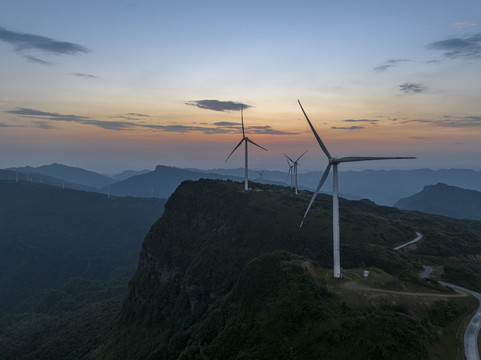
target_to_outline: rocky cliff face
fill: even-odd
[[[298,250],[299,245],[295,240],[296,224],[275,224],[271,222],[260,225],[255,217],[265,211],[261,204],[255,205],[260,193],[247,193],[241,190],[238,183],[201,180],[197,182],[185,181],[166,203],[164,216],[153,227],[145,240],[140,257],[137,271],[129,286],[128,300],[125,302],[131,311],[134,307],[136,315],[166,320],[172,312],[168,310],[163,316],[154,309],[172,296],[183,298],[183,306],[188,315],[203,313],[208,306],[231,289],[245,263],[252,258],[265,252],[277,249]],[[179,298],[175,301],[180,307]],[[265,213],[260,217],[265,220]],[[233,209],[232,204],[237,204]]]

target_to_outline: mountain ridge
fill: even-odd
[[[406,210],[415,210],[433,214],[447,216],[462,219],[466,219],[481,220],[481,192],[474,190],[465,189],[441,183],[425,186],[422,191],[409,197],[401,199],[394,206]]]

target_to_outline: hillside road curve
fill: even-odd
[[[415,239],[412,240],[408,242],[398,246],[392,249],[395,250],[397,250],[396,251],[400,249],[416,242],[422,239],[423,235],[420,233],[416,231],[416,235]]]
[[[481,326],[481,294],[475,292],[459,286],[441,281],[438,281],[439,284],[467,293],[473,296],[477,299],[480,304],[477,310],[471,320],[465,332],[464,337],[464,346],[465,356],[466,360],[479,360],[479,352],[477,342],[477,340]],[[424,270],[423,270],[420,275],[421,278],[429,278],[433,268],[423,265]]]
[[[478,336],[481,326],[481,294],[475,292],[452,284],[446,283],[442,281],[437,281],[442,285],[461,291],[465,292],[470,294],[476,298],[480,304],[477,310],[473,316],[468,326],[464,335],[464,340],[465,356],[467,360],[479,360],[479,354],[478,350],[477,341]]]
[[[466,360],[480,360],[477,340],[478,338],[481,327],[481,294],[475,292],[465,288],[452,284],[441,281],[438,281],[439,284],[467,293],[475,297],[479,303],[478,309],[473,316],[464,334],[464,347]],[[406,246],[418,241],[422,238],[422,234],[416,231],[416,238],[406,243],[394,248],[394,250],[398,250]],[[429,277],[433,269],[428,266],[423,265],[424,270],[420,274],[420,278],[429,278]]]

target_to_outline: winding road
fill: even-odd
[[[478,335],[481,327],[481,296],[480,294],[459,286],[440,281],[437,282],[443,285],[461,291],[468,293],[475,297],[480,303],[477,310],[473,316],[465,332],[464,336],[464,340],[465,356],[467,360],[480,360],[477,342]]]
[[[475,297],[480,304],[477,310],[473,316],[464,334],[464,342],[465,358],[468,360],[480,360],[477,340],[481,327],[481,294],[475,292],[465,288],[452,284],[441,281],[438,281],[439,284],[467,293]],[[422,234],[416,231],[416,238],[409,242],[394,248],[394,250],[398,250],[406,246],[418,241],[422,238]],[[429,278],[432,271],[431,267],[423,265],[423,270],[420,274],[420,278]]]
[[[412,244],[422,239],[423,235],[421,233],[417,232],[415,232],[416,234],[416,238],[408,242],[398,246],[392,249],[395,250],[397,250],[396,251],[402,248]]]

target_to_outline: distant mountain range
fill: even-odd
[[[10,168],[6,170],[15,171],[24,174],[41,174],[67,182],[78,184],[91,188],[100,189],[116,181],[115,179],[90,171],[81,168],[68,166],[55,163],[54,164],[37,167],[29,167],[31,166],[24,167]]]
[[[183,180],[197,180],[201,178],[244,181],[244,168],[203,170],[195,169],[184,169],[175,167],[159,165],[153,171],[145,170],[138,171],[128,170],[110,177],[82,169],[58,164],[53,164],[34,168],[30,167],[14,168],[0,171],[0,179],[13,179],[17,176],[22,180],[45,183],[53,185],[120,196],[153,197],[168,198]],[[424,186],[442,183],[467,189],[481,191],[481,171],[465,169],[445,169],[441,170],[421,169],[414,170],[372,170],[339,172],[339,190],[342,197],[353,200],[366,198],[381,205],[394,205],[399,199],[410,196],[422,190]],[[287,172],[264,170],[262,182],[259,175],[254,169],[249,170],[250,180],[269,184],[289,186],[290,181],[287,177]],[[312,190],[316,188],[322,175],[321,171],[300,173],[298,178],[300,189]],[[331,193],[333,179],[329,176],[321,191]],[[9,170],[17,173],[4,173]]]
[[[121,181],[137,175],[141,175],[153,171],[151,170],[146,169],[142,170],[128,170],[124,171],[121,173],[112,175],[111,177],[117,181]]]
[[[481,220],[481,192],[473,190],[469,190],[440,183],[433,185],[425,186],[421,192],[409,197],[401,199],[395,204],[395,207],[408,210],[417,210],[422,212],[458,218]]]
[[[200,170],[192,170],[166,166],[158,165],[154,171],[149,172],[129,178],[123,181],[112,184],[109,187],[110,194],[118,196],[153,197],[167,198],[172,194],[182,181],[189,180],[198,180],[202,178],[210,179],[233,180],[231,181],[243,182],[245,178],[234,175],[225,175],[217,173],[204,172]],[[270,180],[269,183],[271,184],[286,185],[279,182]]]

